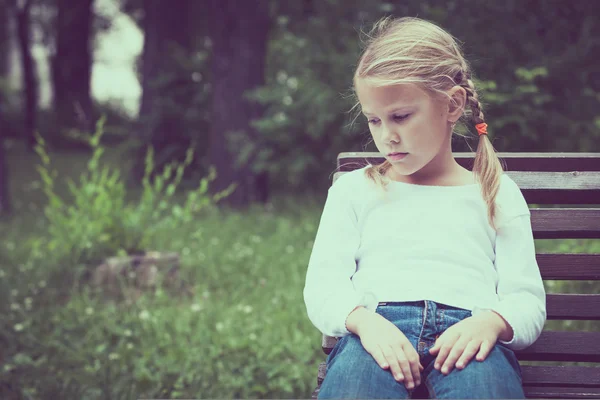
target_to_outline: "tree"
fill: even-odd
[[[11,206],[9,188],[9,181],[8,183],[9,176],[4,145],[4,133],[6,130],[6,124],[3,115],[3,96],[0,91],[0,216],[8,214],[11,210]]]
[[[92,61],[90,42],[92,30],[92,10],[93,0],[56,0],[58,11],[56,21],[56,51],[52,63],[52,72],[54,95],[54,109],[59,127],[63,131],[73,129],[89,132],[93,129],[94,119],[90,88],[91,67]]]
[[[25,100],[23,117],[24,119],[25,137],[30,150],[33,150],[36,143],[35,138],[35,133],[37,122],[38,84],[36,73],[36,65],[31,53],[31,29],[30,16],[32,0],[14,1],[18,38],[21,60],[24,96]]]
[[[265,84],[266,54],[270,24],[268,0],[246,1],[242,2],[233,0],[210,0],[210,12],[212,48],[212,120],[209,153],[209,163],[217,168],[217,178],[213,183],[213,190],[217,192],[225,189],[234,182],[238,185],[236,189],[226,201],[230,206],[243,207],[260,197],[264,201],[267,188],[266,176],[257,174],[252,168],[253,162],[261,143],[259,133],[252,125],[252,121],[260,117],[262,113],[262,107],[257,103],[250,101],[245,94],[249,91]],[[262,193],[257,193],[257,188],[262,188]]]
[[[205,29],[202,22],[202,2],[190,0],[179,0],[176,5],[162,0],[148,0],[143,3],[143,17],[141,21],[145,35],[141,64],[141,76],[142,96],[139,117],[138,138],[144,146],[149,143],[156,151],[156,164],[159,169],[166,163],[176,160],[183,161],[188,148],[195,142],[203,140],[202,133],[207,130],[208,112],[206,112],[206,86],[204,68],[206,53],[201,31]],[[138,177],[143,173],[146,149],[143,145],[133,173]],[[198,156],[195,167],[199,166]],[[134,4],[130,4],[131,13]]]
[[[4,137],[7,130],[6,122],[3,117],[4,96],[3,89],[3,84],[6,78],[8,71],[8,60],[6,56],[9,48],[8,39],[8,26],[9,19],[7,0],[0,0],[0,216],[9,213],[11,208],[8,183],[9,174],[7,168],[6,155],[4,147]]]

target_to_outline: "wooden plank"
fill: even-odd
[[[323,381],[326,375],[327,365],[326,366],[326,361],[322,362],[321,362],[318,367],[317,380],[317,384],[320,385]]]
[[[531,346],[526,349],[515,351],[518,358],[523,361],[560,361],[583,362],[600,362],[600,332],[581,332],[543,331],[537,341]],[[322,349],[325,354],[330,354],[333,348],[337,342],[337,338],[322,335]]]
[[[600,204],[600,172],[581,172],[577,171],[569,172],[534,172],[522,171],[510,172],[505,173],[512,178],[520,188],[526,200],[530,204]],[[337,171],[334,175],[333,181],[337,180],[340,176],[349,172]]]
[[[538,253],[536,257],[543,280],[600,280],[600,254],[566,254]]]
[[[561,239],[600,238],[600,208],[587,208],[583,209],[567,208],[539,208],[537,209],[531,209],[531,221],[534,237],[537,239]]]
[[[331,352],[338,340],[337,338],[325,335],[322,335],[322,348],[325,354],[330,354]]]
[[[533,232],[536,239],[569,239],[600,238],[600,208],[533,208],[531,211],[531,219]],[[334,174],[334,182],[341,176],[344,172],[338,172]]]
[[[587,191],[600,189],[600,172],[594,171],[551,172],[512,171],[505,172],[510,178],[514,180],[521,190],[571,191],[579,193]],[[334,173],[334,180],[343,175],[351,171],[339,171]]]
[[[561,171],[565,172],[572,171],[600,171],[600,153],[514,153],[499,152],[498,155],[503,161],[508,171]],[[384,162],[385,158],[378,152],[343,152],[338,155],[337,166],[343,171],[349,171],[366,165],[367,161],[373,164],[378,164]],[[466,168],[471,169],[474,158],[474,153],[458,152],[453,154],[458,163]]]
[[[527,189],[538,190],[542,189],[549,190],[565,190],[582,191],[596,189],[600,189],[600,172],[596,171],[551,172],[512,171],[511,171],[505,172],[510,178],[514,180],[521,189]]]
[[[600,368],[588,367],[566,366],[522,366],[522,373],[524,390],[528,396],[547,397],[552,393],[557,393],[557,389],[560,389],[560,395],[583,396],[598,393],[597,391],[600,386]],[[317,385],[312,398],[317,398],[321,386],[326,374],[326,362],[321,362],[318,368],[317,379]]]
[[[547,318],[550,320],[600,320],[600,295],[596,294],[546,294],[547,310]]]
[[[600,383],[600,368],[571,366],[522,366],[523,387],[525,392],[528,397],[533,398],[558,396],[560,398],[567,396],[567,398],[585,398],[595,393],[599,393]],[[326,362],[321,362],[318,368],[317,379],[317,386],[312,395],[312,398],[317,398],[321,386],[326,374]]]
[[[534,399],[542,398],[545,399],[600,399],[600,389],[596,388],[579,388],[571,387],[567,388],[563,387],[528,387],[524,387],[524,392],[527,398]]]
[[[514,351],[520,361],[560,361],[583,362],[600,362],[600,332],[578,332],[544,331],[533,345],[525,349]]]
[[[519,171],[507,171],[506,173],[520,188],[526,200],[529,204],[600,204],[600,172],[577,171],[567,172],[541,172]]]
[[[523,385],[534,386],[558,386],[587,387],[600,388],[600,368],[594,367],[566,366],[521,366],[523,379]]]

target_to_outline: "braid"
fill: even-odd
[[[499,189],[501,176],[503,172],[502,166],[487,134],[479,135],[479,141],[474,162],[473,170],[482,188],[482,196],[488,207],[488,218],[492,227],[496,228],[494,221],[496,210],[495,200]],[[455,82],[465,89],[467,96],[466,100],[471,112],[471,118],[474,124],[485,123],[484,113],[468,69],[466,73],[458,72]]]
[[[471,118],[475,124],[483,123],[485,121],[484,116],[482,109],[481,103],[479,101],[478,95],[475,89],[473,81],[468,77],[465,82],[461,86],[466,90],[467,94],[467,103],[472,111]]]

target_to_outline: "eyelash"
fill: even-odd
[[[411,114],[405,114],[407,115],[399,116],[393,116],[394,120],[398,121],[402,121],[408,118]],[[376,123],[374,119],[371,119],[367,120],[368,124],[374,124]]]

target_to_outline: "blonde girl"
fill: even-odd
[[[454,37],[433,23],[417,18],[385,18],[373,26],[355,72],[353,85],[362,114],[367,119],[373,140],[386,161],[379,165],[369,165],[342,175],[329,189],[307,270],[304,298],[310,320],[322,333],[340,338],[327,359],[327,373],[318,398],[410,398],[418,387],[433,398],[524,398],[520,367],[513,350],[526,348],[538,339],[546,319],[545,291],[536,260],[529,209],[517,185],[504,172],[487,135],[485,119],[471,75],[471,70]],[[455,126],[462,118],[475,127],[480,137],[472,172],[460,166],[452,156],[451,139]]]

